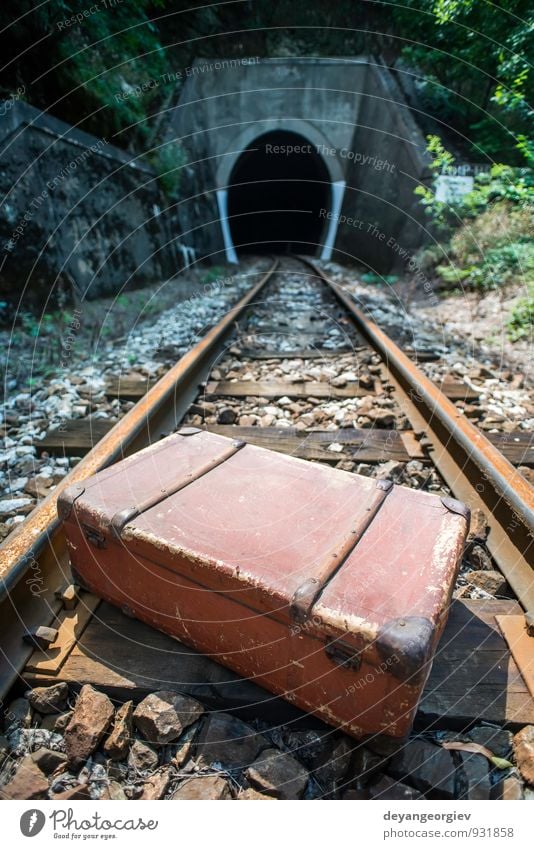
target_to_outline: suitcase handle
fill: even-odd
[[[157,493],[134,507],[128,507],[114,514],[111,520],[111,527],[116,536],[120,539],[124,527],[135,518],[163,501],[206,474],[233,456],[247,444],[244,440],[232,440],[230,447],[219,455],[210,459],[192,472],[183,477],[170,487],[162,489]]]
[[[291,604],[291,613],[294,620],[301,623],[307,620],[318,597],[352,552],[363,535],[377,514],[388,494],[394,488],[391,480],[378,480],[375,491],[365,513],[346,538],[326,559],[324,564],[313,577],[308,578],[298,587],[293,596]]]

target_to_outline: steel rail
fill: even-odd
[[[279,263],[277,259],[257,282],[223,317],[212,329],[179,360],[91,450],[9,537],[0,547],[0,698],[4,696],[33,650],[22,642],[22,637],[28,629],[51,622],[61,606],[53,593],[65,578],[68,568],[66,544],[57,514],[57,498],[65,488],[88,477],[123,457],[131,455],[178,424],[197,393],[199,383],[205,379],[222,344],[232,328],[277,269]]]
[[[324,282],[329,286],[339,301],[348,311],[362,336],[381,357],[396,389],[400,391],[407,415],[417,430],[426,432],[434,464],[456,497],[466,502],[472,510],[478,508],[484,511],[489,525],[488,548],[524,608],[529,611],[534,610],[534,489],[513,466],[417,366],[382,330],[357,307],[351,296],[310,260],[300,258]]]

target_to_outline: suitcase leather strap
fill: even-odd
[[[245,446],[246,442],[242,440],[232,440],[231,445],[217,456],[210,459],[178,480],[171,486],[160,490],[149,498],[135,506],[126,508],[114,514],[111,521],[111,526],[115,534],[119,539],[125,526],[135,518],[158,504],[200,478],[229,459]]]
[[[352,552],[375,517],[393,487],[393,483],[388,480],[379,480],[364,516],[355,525],[345,539],[339,544],[334,549],[314,575],[303,582],[294,593],[291,605],[291,612],[295,621],[302,622],[309,618],[313,607],[318,597]]]

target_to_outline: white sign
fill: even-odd
[[[474,178],[471,176],[460,176],[440,175],[437,179],[435,196],[436,200],[446,203],[453,203],[458,200],[466,194],[472,191],[474,186]]]

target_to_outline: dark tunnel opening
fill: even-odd
[[[325,220],[324,210],[330,209],[330,178],[322,157],[318,154],[314,145],[298,134],[286,131],[273,131],[260,136],[244,150],[233,168],[228,189],[228,216],[233,242],[238,253],[287,252],[314,254],[321,241]]]

